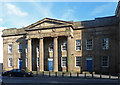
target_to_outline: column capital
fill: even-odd
[[[52,36],[52,38],[58,38],[58,36]]]
[[[44,37],[38,37],[38,39],[44,39]]]

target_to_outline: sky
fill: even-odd
[[[91,20],[98,17],[113,16],[115,15],[115,11],[117,6],[117,2],[1,2],[0,5],[0,25],[1,27],[14,28],[19,28],[24,27],[42,19],[47,17],[50,18],[58,19],[68,21],[74,20],[72,21],[78,21]]]
[[[0,35],[2,35],[2,31],[3,29],[14,28],[19,28],[27,26],[42,19],[47,17],[48,18],[58,19],[60,20],[69,21],[73,20],[74,22],[78,21],[93,20],[95,18],[100,17],[113,16],[115,15],[115,11],[117,7],[118,2],[82,2],[83,0],[79,2],[72,2],[73,0],[70,2],[60,2],[62,1],[56,2],[40,2],[42,1],[36,2],[30,2],[31,0],[28,2],[26,2],[22,0],[17,0],[21,2],[17,2],[14,0],[10,1],[6,0],[4,0],[4,2],[0,0]],[[3,57],[3,44],[2,37],[0,37],[0,50],[1,54],[0,59],[0,63],[4,61],[2,59]],[[107,0],[102,0],[105,1]]]

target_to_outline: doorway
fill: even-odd
[[[18,69],[20,69],[21,71],[22,67],[22,59],[18,59]]]
[[[53,58],[48,58],[48,69],[49,71],[53,71]]]
[[[92,63],[93,59],[91,58],[86,58],[86,69],[87,71],[92,72],[93,68],[93,64],[92,66],[93,62]]]

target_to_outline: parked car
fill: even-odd
[[[33,75],[33,73],[32,72],[28,72],[28,74],[26,71],[18,69],[14,69],[9,71],[8,71],[2,74],[8,76],[12,77],[10,76],[21,77],[32,77]]]
[[[3,81],[2,80],[2,63],[0,63],[0,85],[1,85]]]

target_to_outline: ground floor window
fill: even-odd
[[[37,67],[39,67],[39,57],[37,57]]]
[[[53,43],[50,43],[49,46],[49,52],[53,52]]]
[[[80,56],[76,56],[75,59],[75,67],[80,67],[81,65],[81,57]]]
[[[61,58],[62,62],[61,60],[61,65],[62,67],[66,67],[67,63],[67,57],[63,57]]]
[[[108,67],[109,65],[109,56],[103,56],[102,59],[102,67]]]
[[[27,66],[27,57],[25,61],[26,61],[26,68]]]
[[[8,67],[12,67],[12,58],[8,58]]]

